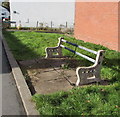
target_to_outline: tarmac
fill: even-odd
[[[0,89],[3,89],[1,90],[0,91],[0,95],[1,93],[0,100],[0,101],[2,105],[1,112],[0,114],[3,115],[26,115],[21,99],[15,83],[12,73],[7,57],[5,52],[4,47],[2,43],[2,32],[0,32],[0,82],[1,80],[0,85]]]

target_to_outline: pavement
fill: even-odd
[[[77,65],[78,67],[78,61],[74,59],[62,58],[56,58],[52,59],[48,58],[48,59],[43,58],[39,58],[37,59],[29,60],[19,61],[19,65],[22,66],[20,67],[26,71],[26,76],[30,77],[29,78],[27,81],[30,89],[32,93],[33,94],[37,93],[38,94],[47,94],[54,93],[60,91],[67,91],[73,88],[74,88],[75,84],[77,80],[76,72],[75,71]],[[72,67],[72,69],[65,69],[64,70],[64,66],[68,65],[69,62],[69,67]],[[61,67],[62,65],[63,67]]]
[[[0,31],[0,80],[1,82],[2,80],[2,84],[0,81],[0,90],[1,88],[0,92],[1,96],[0,97],[0,102],[2,102],[2,115],[26,115],[21,99],[16,86],[11,70],[8,60],[6,56],[6,54],[4,48],[2,44],[2,34]]]

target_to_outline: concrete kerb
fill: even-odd
[[[5,39],[4,40],[4,36],[2,41],[7,55],[12,71],[14,78],[15,81],[20,95],[21,97],[21,99],[23,103],[24,109],[25,107],[26,115],[30,116],[28,115],[39,115],[38,111],[35,109],[35,104],[36,103],[32,102],[31,98],[32,96],[28,87],[25,80],[21,70],[15,59],[12,54],[9,48]]]

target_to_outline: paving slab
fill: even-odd
[[[60,91],[67,91],[73,88],[74,88],[75,84],[77,80],[76,70],[75,68],[76,68],[75,65],[79,64],[78,63],[78,61],[76,61],[73,59],[68,59],[62,58],[64,59],[59,58],[53,59],[41,59],[31,60],[21,61],[20,64],[21,68],[24,69],[24,75],[27,76],[28,82],[28,84],[30,88],[33,93],[46,94],[54,93]],[[64,66],[68,65],[69,62],[69,65],[74,66],[74,68],[65,69]]]
[[[57,73],[55,70],[52,70],[48,68],[46,69],[37,69],[36,72],[37,74],[34,73],[35,69],[33,69],[27,70],[29,76],[30,76],[32,84],[35,89],[36,93],[42,94],[46,94],[53,93],[60,91],[67,91],[73,88],[73,85],[70,84],[75,84],[75,82],[77,79],[75,72],[76,71],[70,70],[64,70],[64,71],[60,69],[57,69]]]

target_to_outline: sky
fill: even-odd
[[[0,6],[2,2],[6,1],[7,3],[7,1],[14,2],[74,2],[76,0],[0,0]]]
[[[114,2],[112,1],[116,2],[120,1],[120,0],[0,0],[0,2],[6,1],[19,2],[72,2],[76,1],[85,2]]]
[[[116,2],[120,1],[120,0],[9,0],[13,2],[14,2],[18,1],[16,2],[72,2],[76,1],[83,2]]]
[[[32,2],[26,3],[28,2],[23,2],[15,3],[17,2],[12,2],[11,5],[11,20],[15,20],[16,21],[21,20],[21,21],[23,25],[27,25],[31,24],[35,26],[37,21],[44,23],[47,23],[49,26],[51,21],[53,22],[54,26],[56,25],[65,24],[66,20],[67,21],[69,26],[69,23],[73,24],[74,20],[74,2],[70,3],[72,2],[67,3],[65,2],[59,2],[61,3],[55,2]],[[14,11],[17,11],[18,14],[14,14],[13,10]],[[29,21],[29,23],[25,23],[27,22]],[[22,10],[21,8],[22,5]],[[67,0],[63,0],[65,1]]]
[[[75,0],[0,0],[0,2],[5,1],[20,2],[73,2]]]
[[[9,1],[16,2],[74,2],[76,0],[11,0]]]
[[[8,1],[10,0],[0,0],[0,2]]]

